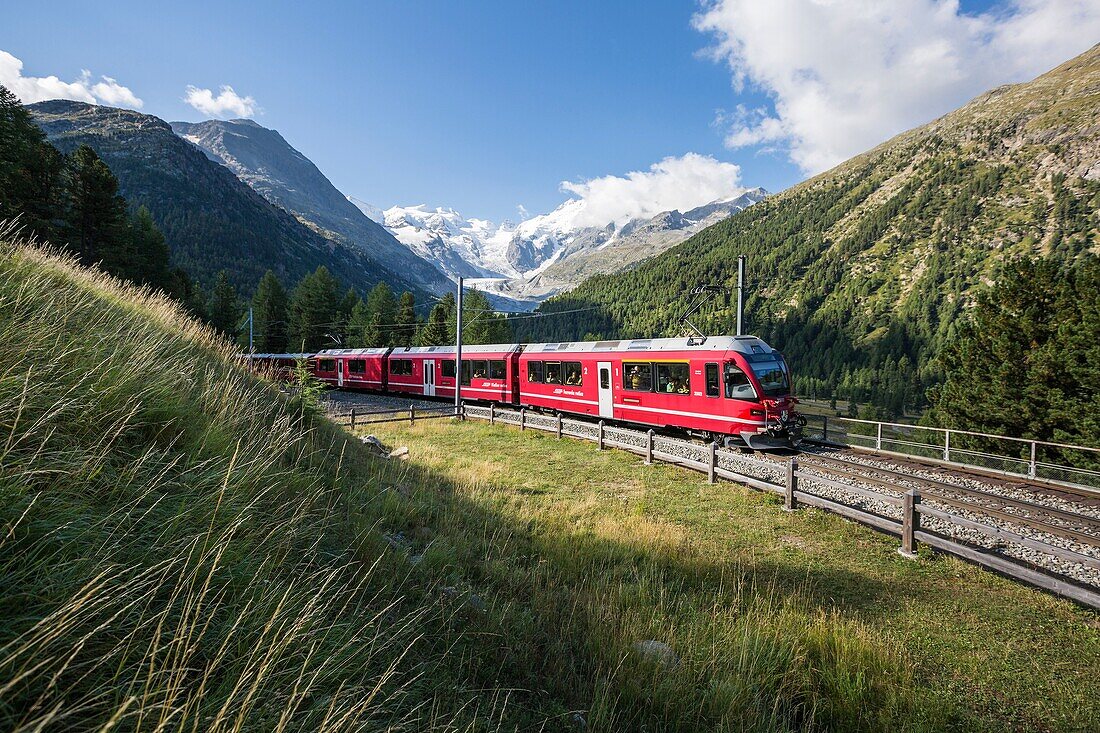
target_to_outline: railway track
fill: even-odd
[[[885,454],[869,449],[843,447],[819,441],[805,440],[802,446],[813,446],[812,450],[803,448],[802,452],[817,456],[822,454],[857,458],[872,458],[882,460],[914,470],[944,471],[954,476],[968,478],[995,486],[1076,501],[1100,508],[1100,489],[1013,476],[991,470],[957,464],[950,464],[917,456],[905,456],[894,453]]]
[[[1100,548],[1100,517],[998,493],[987,488],[981,489],[916,475],[900,470],[883,466],[874,466],[845,459],[813,453],[804,453],[798,458],[801,464],[828,475],[875,485],[899,494],[910,488],[919,489],[923,495],[953,507],[975,513],[983,513],[1001,521],[1015,523],[1072,541]]]

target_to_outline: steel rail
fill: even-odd
[[[885,468],[866,467],[861,464],[851,464],[872,472],[876,471],[902,477],[905,481],[932,488],[925,494],[937,501],[978,514],[984,514],[1007,522],[1025,526],[1045,533],[1100,548],[1100,537],[1060,525],[1051,524],[1038,519],[1004,511],[984,505],[945,495],[952,492],[990,497],[1009,506],[1016,506],[1012,502],[1019,501],[1028,506],[1037,507],[1067,516],[1072,521],[1090,523],[1100,523],[1090,517],[1004,497],[979,490],[957,487],[930,479],[915,477]],[[834,474],[855,480],[900,490],[899,486],[890,480],[873,476],[860,475],[851,470],[841,470],[809,463],[811,469]]]

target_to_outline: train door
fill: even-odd
[[[435,396],[435,360],[425,360],[423,363],[423,394],[426,396]]]
[[[343,387],[345,378],[345,369],[348,362],[345,358],[335,360],[337,372],[337,383],[339,387]]]
[[[598,375],[599,415],[603,418],[613,418],[612,370],[612,366],[610,362],[598,362]]]

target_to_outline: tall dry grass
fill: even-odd
[[[423,589],[386,564],[367,517],[350,522],[352,497],[366,501],[379,490],[378,466],[344,435],[236,365],[231,347],[159,294],[125,285],[54,252],[16,240],[11,230],[0,232],[0,730],[97,729],[222,731],[462,728],[485,712],[484,695],[445,693],[455,672],[435,634],[447,626],[447,612]]]

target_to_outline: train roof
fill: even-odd
[[[525,354],[555,352],[654,352],[683,351],[718,352],[733,351],[747,354],[760,353],[770,353],[775,351],[762,340],[754,336],[712,336],[703,338],[668,338],[612,340],[591,342],[564,342],[531,344],[526,346],[524,350]]]
[[[390,350],[389,347],[375,347],[371,348],[337,349],[328,349],[318,352],[317,356],[355,356],[378,355],[383,355]]]
[[[245,353],[240,355],[244,358],[255,359],[306,359],[314,356],[314,353]]]
[[[447,346],[407,347],[394,348],[392,356],[438,354],[454,354],[456,349],[452,344]],[[510,354],[519,349],[522,344],[511,344],[463,345],[462,349],[463,355],[482,353],[501,353]]]

